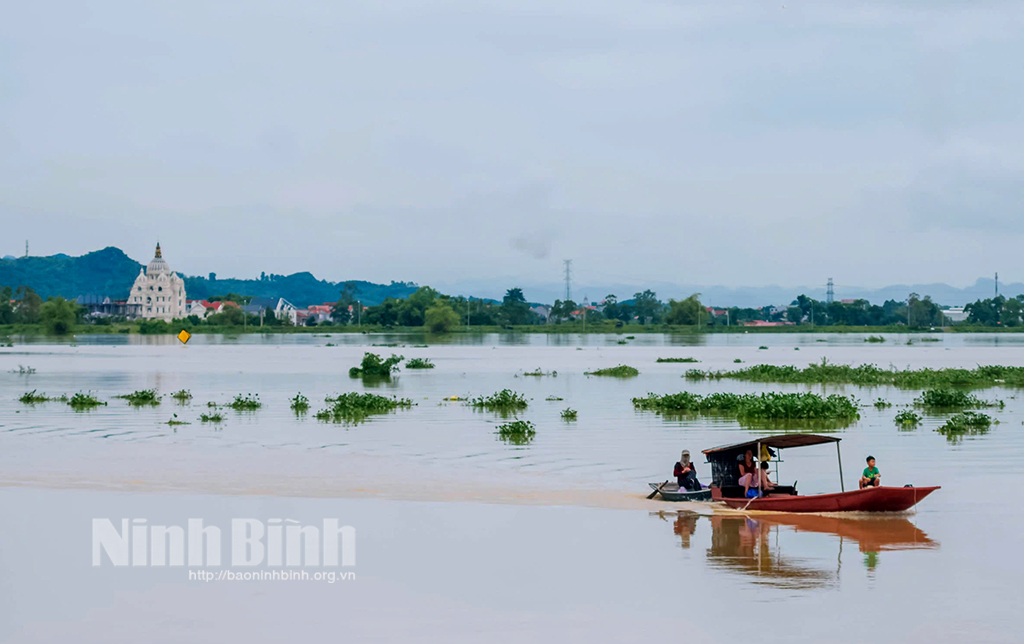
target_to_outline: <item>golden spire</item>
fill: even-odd
[[[156,258],[162,258],[162,254],[159,242],[158,242],[156,246],[155,255]]]

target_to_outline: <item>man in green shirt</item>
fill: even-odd
[[[866,460],[867,466],[863,471],[859,484],[861,489],[872,486],[876,487],[880,486],[880,474],[879,470],[876,466],[876,462],[874,456],[868,456]]]

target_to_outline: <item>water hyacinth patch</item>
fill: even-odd
[[[399,365],[404,358],[400,355],[392,354],[388,359],[383,359],[378,355],[373,353],[367,352],[364,356],[359,367],[352,367],[349,372],[350,377],[357,378],[359,377],[371,379],[375,378],[384,379],[390,379],[392,373],[398,371]]]
[[[663,358],[659,357],[655,362],[662,363],[696,363],[700,361],[696,359],[691,357],[683,357],[681,358],[677,357]]]
[[[170,395],[172,398],[182,403],[190,401],[193,397],[190,391],[185,389],[180,390],[175,392]]]
[[[913,401],[916,406],[935,409],[973,409],[991,407],[1002,407],[1006,404],[1002,401],[987,401],[965,391],[953,389],[930,389],[923,392]]]
[[[552,395],[550,395],[544,399],[547,401],[561,401],[564,399],[561,397],[556,396]]]
[[[533,422],[518,419],[513,421],[499,425],[496,433],[499,439],[507,443],[518,445],[525,445],[531,442],[537,433]]]
[[[634,409],[669,414],[702,414],[728,416],[744,419],[792,419],[853,421],[860,417],[857,400],[851,397],[834,394],[824,397],[811,393],[776,393],[748,394],[714,393],[702,395],[686,391],[674,394],[657,395],[653,393],[644,398],[632,398]]]
[[[883,409],[887,408],[892,407],[892,403],[882,398],[878,398],[872,405],[877,409]]]
[[[99,406],[104,406],[108,405],[105,401],[101,401],[90,393],[82,393],[80,392],[73,395],[66,403],[73,409],[78,410],[90,409]]]
[[[959,442],[964,435],[983,435],[988,431],[993,421],[989,416],[983,413],[968,411],[953,415],[940,427],[936,431],[943,435],[951,442]]]
[[[226,406],[237,411],[254,411],[261,408],[262,404],[259,398],[258,394],[238,394],[230,404],[229,402]]]
[[[636,368],[626,365],[619,365],[615,367],[600,369],[589,372],[585,372],[585,375],[592,376],[604,376],[625,378],[638,376],[640,372]]]
[[[140,390],[127,394],[115,397],[126,400],[131,406],[154,406],[160,404],[161,397],[156,393],[155,389],[149,389],[145,390]]]
[[[561,413],[561,419],[568,421],[573,421],[577,420],[578,414],[577,410],[570,408],[565,408]]]
[[[38,393],[37,390],[33,390],[22,395],[18,400],[23,403],[28,404],[34,404],[52,401],[56,401],[67,402],[67,397],[62,395],[58,397],[48,397],[42,393]]]
[[[524,371],[522,375],[525,376],[541,377],[544,376],[557,376],[557,371],[545,372],[539,367],[533,371]]]
[[[430,359],[422,358],[412,358],[406,362],[406,368],[411,369],[433,369],[435,366]]]
[[[898,426],[905,427],[916,427],[922,420],[921,416],[911,410],[902,410],[894,416],[894,421]]]
[[[411,399],[399,398],[395,396],[389,397],[371,393],[351,392],[339,395],[333,398],[329,397],[325,398],[328,407],[316,413],[316,420],[336,422],[358,422],[373,414],[385,414],[400,409],[410,408],[413,404]]]
[[[290,400],[290,408],[297,414],[303,414],[307,412],[309,408],[309,399],[300,392]]]
[[[476,408],[491,411],[503,413],[512,413],[527,409],[528,402],[525,396],[509,389],[504,389],[489,396],[481,396],[470,400],[469,405]]]
[[[221,423],[224,419],[220,413],[216,411],[212,413],[203,413],[200,417],[200,421],[204,423]]]

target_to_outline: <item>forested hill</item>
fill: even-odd
[[[10,259],[0,259],[0,286],[18,287],[25,284],[35,290],[41,297],[60,296],[70,299],[83,295],[105,296],[115,300],[127,298],[130,289],[142,266],[116,247],[108,247],[76,258],[61,254],[45,257],[25,257]],[[300,307],[338,300],[343,283],[319,280],[307,271],[285,276],[273,275],[251,280],[227,278],[184,276],[188,299],[201,299],[229,293],[262,297],[282,297]],[[416,290],[418,285],[404,282],[395,282],[385,285],[355,280],[356,296],[367,305],[376,305],[387,297],[404,298]]]

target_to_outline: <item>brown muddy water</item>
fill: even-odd
[[[695,336],[640,335],[620,346],[623,336],[461,335],[445,343],[406,336],[196,336],[185,346],[171,338],[77,337],[75,344],[25,340],[0,351],[0,631],[0,641],[159,641],[333,637],[346,641],[562,641],[567,640],[632,641],[683,636],[708,641],[740,636],[766,641],[1016,642],[1022,630],[1014,618],[1023,566],[1017,556],[1024,524],[1019,486],[1024,447],[1022,391],[1003,388],[975,392],[1007,402],[989,433],[952,443],[935,431],[946,416],[927,416],[919,428],[900,432],[891,419],[919,390],[684,381],[686,368],[725,369],[760,363],[805,365],[814,361],[905,367],[972,367],[979,364],[1024,365],[1024,338],[1010,335],[936,335],[937,343],[890,335],[884,344],[865,343],[860,335],[751,335]],[[648,481],[666,480],[681,449],[698,450],[773,431],[721,419],[669,419],[632,410],[632,396],[683,391],[809,391],[851,393],[862,401],[861,419],[848,427],[816,430],[841,436],[845,485],[851,489],[868,453],[876,456],[886,484],[943,485],[911,515],[862,519],[741,515],[644,500]],[[357,579],[340,582],[205,582],[189,580],[185,568],[91,566],[91,520],[98,517],[183,525],[190,517],[227,526],[233,517],[288,517],[313,524],[334,516],[358,531]],[[498,417],[443,398],[491,393],[508,387],[532,398],[522,417],[536,423],[537,437],[529,446],[508,445],[495,438]],[[416,406],[350,426],[313,420],[326,395],[365,390],[411,398]],[[804,494],[839,490],[835,449],[823,446],[785,452],[778,478],[798,481]],[[346,374],[366,350],[432,359],[435,370],[403,370],[387,385],[366,386]],[[109,405],[79,413],[58,402],[24,405],[16,398],[32,389],[52,395],[91,391]],[[159,407],[134,408],[112,396],[147,388],[192,391],[192,402],[182,405],[165,396]],[[245,393],[258,393],[263,405],[257,412],[221,411],[226,420],[218,426],[198,422],[208,402],[225,403]],[[584,376],[585,371],[619,364],[634,365],[641,376],[625,380]],[[299,391],[310,399],[310,415],[295,416],[287,401]],[[700,364],[656,363],[657,357],[694,357]],[[565,423],[558,415],[567,406],[579,411],[577,422]],[[894,403],[881,411],[870,405],[878,397]],[[536,368],[558,375],[523,376]],[[173,414],[189,425],[167,426]]]

